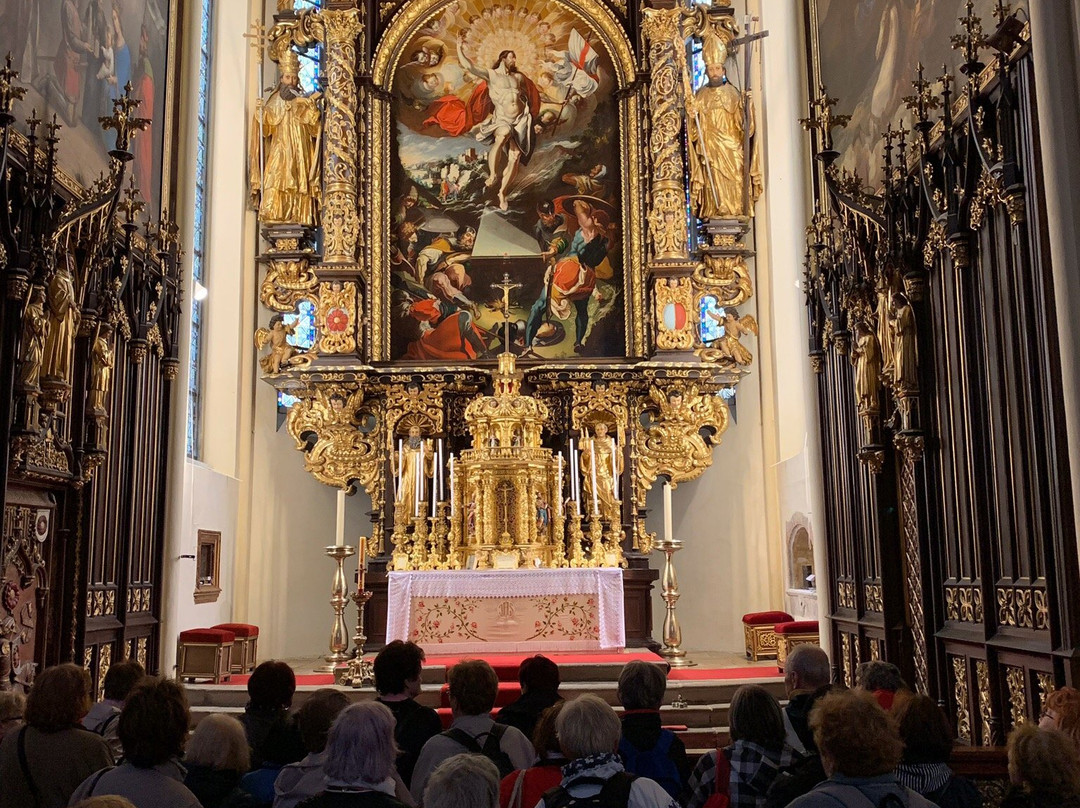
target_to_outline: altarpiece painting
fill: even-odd
[[[625,356],[619,120],[614,67],[598,33],[584,20],[562,4],[484,3],[474,0],[443,7],[414,32],[404,48],[393,80],[391,189],[392,207],[390,263],[392,358],[416,361],[464,361],[492,357],[506,349],[539,359]],[[500,292],[491,286],[506,274],[518,286],[512,299],[509,331],[503,327]]]

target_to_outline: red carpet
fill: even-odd
[[[776,667],[744,666],[746,667],[720,668],[691,668],[671,670],[667,676],[668,682],[675,681],[726,680],[748,678],[774,678],[784,676]]]

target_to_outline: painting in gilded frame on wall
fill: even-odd
[[[841,155],[836,166],[856,172],[871,189],[881,186],[881,157],[885,143],[882,133],[906,114],[903,98],[913,93],[911,84],[918,63],[924,64],[926,80],[935,81],[942,73],[942,64],[948,65],[950,72],[962,80],[957,70],[963,55],[951,47],[950,37],[960,31],[958,19],[966,15],[965,0],[809,0],[812,29],[816,40],[817,76],[830,95],[839,99],[835,112],[853,116],[847,127],[833,130],[834,146]],[[996,29],[995,0],[975,0],[974,13],[980,17],[986,34]],[[1013,10],[1027,6],[1024,0],[1012,3]]]
[[[59,166],[85,188],[92,184],[109,166],[108,151],[115,146],[115,132],[102,130],[97,118],[113,113],[112,99],[123,93],[125,84],[131,82],[133,96],[143,102],[135,114],[153,119],[150,128],[135,136],[131,149],[135,156],[124,182],[133,175],[146,205],[144,215],[157,219],[162,203],[163,162],[166,150],[166,94],[173,13],[169,0],[0,0],[0,54],[10,53],[21,84],[28,91],[16,109],[19,130],[25,131],[24,120],[35,110],[39,119],[51,121],[54,114],[60,126]]]
[[[507,347],[524,358],[545,360],[625,356],[619,120],[614,68],[598,34],[580,17],[558,3],[457,1],[431,17],[408,39],[393,83],[391,191],[391,355],[394,360],[454,362],[492,358]],[[502,293],[494,287],[506,274],[517,287],[511,292],[509,341],[503,324]]]

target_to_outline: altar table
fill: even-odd
[[[617,568],[592,568],[584,569],[544,569],[389,572],[387,640],[411,640],[432,653],[436,645],[440,654],[607,650],[625,647],[622,570]]]

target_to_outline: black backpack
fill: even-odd
[[[452,728],[440,734],[451,739],[471,752],[481,754],[493,762],[499,770],[500,779],[506,776],[517,769],[506,752],[501,749],[501,740],[507,729],[506,725],[494,724],[489,732],[480,734],[487,736],[482,747],[478,742],[477,738],[458,728]]]
[[[582,777],[574,779],[574,784],[597,784],[603,786],[597,794],[587,797],[574,797],[562,785],[551,788],[543,794],[544,808],[627,808],[632,785],[637,776],[621,770],[606,780],[594,777]]]

